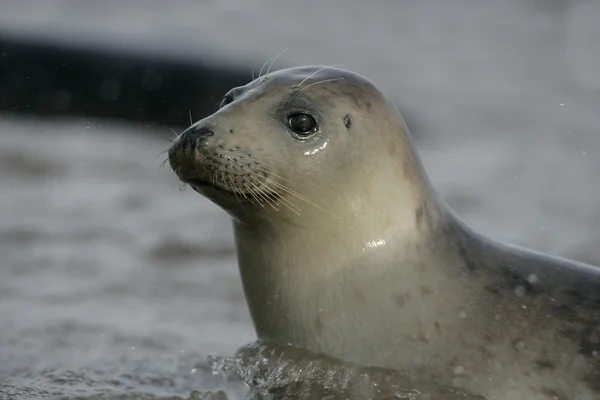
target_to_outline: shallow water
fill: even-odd
[[[162,48],[176,40],[173,50],[202,54],[202,49],[221,59],[260,64],[289,46],[276,65],[342,63],[376,81],[408,114],[425,167],[442,196],[473,226],[493,237],[600,265],[600,179],[600,91],[597,17],[600,13],[596,2],[487,2],[476,6],[471,2],[398,2],[367,9],[359,2],[328,2],[309,15],[316,29],[306,30],[303,10],[315,10],[316,3],[297,10],[273,1],[184,3],[181,8],[139,7],[139,3],[125,2],[117,14],[110,8],[71,7],[71,1],[2,2],[1,26],[33,30],[54,25],[61,32],[78,31],[113,42],[127,36],[130,46]],[[230,356],[241,346],[255,340],[235,262],[230,222],[222,211],[189,189],[182,192],[179,184],[160,163],[172,133],[122,125],[101,125],[96,121],[51,122],[0,117],[0,376],[0,399],[86,398],[104,394],[117,398],[189,397],[191,390],[224,390],[229,398],[243,398],[247,391],[241,380],[214,374],[206,356]],[[74,16],[70,24],[57,23],[66,14]],[[268,367],[277,367],[277,360],[269,359]]]

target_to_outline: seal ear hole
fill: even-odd
[[[318,126],[316,121],[314,117],[309,114],[305,113],[296,113],[289,116],[287,122],[288,127],[290,128],[298,139],[305,139],[313,134],[318,131]]]
[[[349,129],[350,129],[351,125],[352,125],[351,118],[350,114],[346,114],[344,117],[343,121],[346,128]]]

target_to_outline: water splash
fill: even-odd
[[[400,372],[383,368],[365,367],[332,359],[327,357],[292,348],[273,345],[258,341],[241,348],[232,357],[224,358],[209,357],[208,362],[214,374],[219,374],[229,378],[236,376],[243,380],[257,398],[329,399],[327,400],[344,399],[352,400],[365,399],[380,400],[387,399],[424,400],[484,400],[483,397],[471,395],[457,389],[444,387],[431,383],[410,381]]]

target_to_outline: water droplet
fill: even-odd
[[[530,274],[527,278],[527,282],[531,284],[534,284],[538,282],[539,280],[536,274]]]

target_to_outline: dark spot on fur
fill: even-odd
[[[434,321],[434,326],[436,330],[436,331],[441,332],[441,328],[440,324],[436,321],[435,323]]]
[[[366,109],[370,111],[371,110],[373,106],[371,101],[366,101],[365,104]]]
[[[409,301],[411,297],[410,293],[405,293],[397,296],[395,300],[396,300],[396,304],[400,307],[404,307],[404,306],[408,300]]]
[[[229,133],[234,133],[234,131],[235,130],[231,129],[230,128]],[[238,147],[238,149],[239,149],[239,148]]]
[[[540,359],[535,361],[536,365],[539,370],[553,370],[555,369],[555,365],[553,361],[545,359]]]
[[[349,114],[346,114],[343,121],[344,121],[344,124],[347,129],[350,129],[351,125],[352,125],[351,118]]]
[[[420,290],[422,295],[423,294],[424,296],[428,296],[432,294],[432,290],[428,287],[424,285],[420,285]]]
[[[224,145],[219,145],[220,150],[221,149],[224,149]]]
[[[422,223],[424,211],[422,205],[420,205],[417,209],[415,213],[415,217],[416,225],[418,229],[420,228]]]

